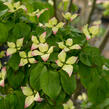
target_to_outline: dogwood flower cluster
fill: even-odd
[[[21,5],[21,3],[19,1],[15,3],[7,2],[3,3],[8,6],[9,10],[9,12],[14,12],[20,9],[22,9],[26,11],[28,9],[23,5]]]
[[[30,50],[27,54],[25,51],[20,51],[19,54],[21,58],[19,65],[20,66],[25,66],[27,64],[32,64],[37,63],[37,60],[35,60],[34,56],[41,56],[42,59],[45,63],[48,60],[52,52],[53,52],[54,46],[49,47],[49,46],[46,42],[46,32],[42,33],[39,37],[37,37],[33,35],[31,39],[33,43],[32,42],[31,52]],[[73,56],[72,56],[66,60],[66,52],[67,52],[73,49],[81,49],[80,45],[76,44],[73,44],[73,40],[70,38],[68,39],[67,40],[62,42],[58,42],[58,45],[60,49],[62,49],[61,53],[59,53],[58,58],[58,60],[56,62],[59,67],[63,67],[61,68],[68,73],[69,77],[72,75],[73,69],[73,64],[77,61],[77,57]],[[20,50],[23,44],[23,38],[16,40],[16,43],[10,42],[8,42],[9,49],[8,47],[7,51],[7,55],[10,55],[15,53]]]
[[[81,49],[80,45],[76,44],[73,45],[73,40],[70,38],[68,39],[64,42],[58,42],[58,44],[59,48],[67,52],[74,49]]]
[[[4,67],[1,69],[0,76],[0,86],[3,87],[5,86],[5,82],[6,74],[6,67]]]
[[[30,13],[29,11],[28,13],[26,6],[22,5],[21,4],[19,1],[15,3],[7,2],[3,3],[7,6],[8,6],[9,11],[7,11],[12,13],[20,9],[22,9],[26,11],[27,15],[32,17],[37,16],[38,19],[42,13],[43,14],[47,9],[48,11],[48,8],[46,8],[41,10],[37,9],[36,11]]]
[[[30,106],[34,101],[39,102],[40,102],[44,99],[42,99],[37,91],[34,91],[28,86],[24,87],[21,87],[23,93],[26,97],[25,101],[25,105],[24,108],[26,108]]]
[[[63,14],[63,17],[67,20],[73,21],[78,15],[77,14],[73,14],[73,16],[70,12],[66,12],[68,13]]]
[[[78,96],[78,100],[82,101],[86,101],[87,100],[87,96],[86,93],[81,93],[83,94]]]
[[[108,67],[105,65],[103,65],[102,68],[104,70],[109,71],[109,67]]]
[[[63,104],[64,108],[65,109],[75,109],[74,102],[73,104],[72,100],[70,100],[65,104]]]
[[[16,43],[12,42],[9,42],[7,43],[9,48],[7,50],[7,56],[11,55],[17,52],[18,51],[21,58],[19,65],[20,66],[24,66],[29,63],[30,64],[32,64],[37,63],[37,59],[36,61],[35,58],[32,56],[41,56],[42,60],[46,62],[49,58],[50,55],[53,51],[54,46],[53,48],[53,46],[49,47],[49,46],[46,42],[46,32],[42,33],[39,37],[33,36],[32,35],[32,39],[31,39],[33,43],[32,42],[31,52],[30,50],[27,54],[25,51],[20,51],[22,46],[23,46],[23,38],[17,40]]]
[[[37,62],[33,56],[32,55],[32,51],[30,51],[26,54],[27,53],[23,51],[22,50],[19,54],[21,58],[19,66],[23,66],[29,63],[32,64],[37,63]]]
[[[57,59],[56,64],[60,67],[65,71],[68,73],[69,77],[71,77],[73,70],[73,64],[76,63],[76,62],[78,58],[79,57],[73,56],[72,56],[67,59],[66,60],[67,54],[67,52],[71,50],[76,49],[76,50],[81,49],[80,45],[78,44],[73,44],[73,40],[70,38],[65,41],[61,42],[59,42],[57,43],[60,49],[61,49],[63,50],[59,53],[58,57],[58,61]]]
[[[56,62],[58,66],[62,68],[62,69],[68,73],[69,77],[71,77],[73,70],[73,65],[77,60],[78,58],[74,56],[69,57],[71,58],[66,59],[66,55],[67,55],[65,51],[63,49],[59,54],[58,56],[58,60]]]
[[[7,56],[8,56],[13,54],[20,50],[23,44],[23,42],[24,38],[22,38],[18,39],[15,43],[13,42],[8,42],[7,44],[9,48],[7,50],[7,54],[6,52]]]
[[[64,23],[62,22],[58,23],[57,19],[54,17],[53,18],[49,20],[49,22],[45,24],[45,27],[52,28],[53,33],[56,34],[58,31],[60,27],[61,29],[64,25]]]
[[[100,21],[96,21],[95,23],[94,21],[94,25],[90,27],[89,28],[87,23],[83,28],[82,29],[82,30],[85,35],[87,40],[91,40],[90,39],[95,37],[97,34],[98,36],[100,24],[101,22]]]
[[[39,37],[37,37],[33,35],[32,36],[31,41],[32,39],[33,44],[32,45],[31,50],[37,49],[38,48],[40,43],[45,43],[46,39],[46,32],[42,33]]]
[[[1,51],[0,54],[0,58],[3,58],[5,55],[5,51]]]
[[[27,13],[27,15],[32,16],[32,17],[37,16],[38,19],[42,13],[43,14],[46,10],[47,12],[48,8],[46,8],[41,10],[38,9],[35,11],[31,13]]]
[[[38,37],[40,38],[35,37],[37,36],[32,36],[32,41],[33,43],[31,48],[33,51],[32,52],[32,56],[39,56],[37,55],[41,56],[42,60],[46,62],[49,58],[50,55],[53,51],[54,46],[53,48],[53,46],[49,47],[49,46],[46,42],[45,36],[46,38],[46,32],[45,32]],[[39,39],[39,40],[38,41],[38,39]]]

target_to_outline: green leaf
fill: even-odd
[[[22,92],[20,91],[14,91],[16,92],[6,95],[4,99],[0,99],[0,109],[24,109],[24,104],[25,98]],[[21,101],[22,99],[22,103]]]
[[[98,48],[92,47],[85,47],[81,52],[79,58],[82,63],[88,66],[96,66],[94,65],[99,66],[101,67],[103,63],[102,58],[100,54],[100,52]]]
[[[96,81],[96,83],[90,85],[90,87],[88,89],[88,99],[94,103],[95,103],[97,104],[102,102],[106,99],[108,92],[107,88],[108,90],[108,85],[106,81],[104,80],[106,79],[101,78],[100,80]],[[93,92],[93,93],[92,94],[92,92]]]
[[[85,87],[86,88],[90,87],[90,84],[93,84],[93,82],[97,82],[95,81],[99,79],[99,74],[96,68],[91,68],[81,63],[79,63],[79,70],[80,78],[82,83]]]
[[[79,63],[79,71],[80,77],[82,84],[86,87],[90,86],[89,82],[90,83],[91,83],[93,79],[92,78],[91,71],[90,67],[88,67],[81,63]]]
[[[39,105],[38,103],[34,109],[51,109],[50,105],[46,103],[40,103]]]
[[[37,9],[41,9],[48,8],[47,12],[46,10],[41,16],[40,15],[39,22],[45,23],[46,22],[48,22],[48,20],[52,17],[54,13],[53,8],[49,3],[45,2],[39,2],[35,1],[37,2],[33,2],[33,6],[35,10]]]
[[[4,15],[8,12],[8,9],[4,9],[6,10],[0,11],[0,17]]]
[[[40,90],[40,77],[41,73],[44,73],[42,72],[46,73],[47,72],[47,68],[41,63],[37,63],[39,64],[35,64],[30,70],[30,84],[32,88],[38,91]]]
[[[52,17],[54,13],[53,6],[52,7],[49,3],[45,2],[37,1],[26,0],[22,0],[24,1],[29,12],[32,12],[38,9],[40,10],[46,8],[48,8],[48,10],[43,13],[39,18],[38,20],[37,17],[29,17],[29,20],[33,22],[37,22],[38,21],[42,23],[48,22],[48,20]]]
[[[63,105],[56,105],[58,106],[54,106],[50,109],[64,109]]]
[[[63,102],[65,98],[66,95],[64,91],[61,91],[59,95],[56,99],[56,103],[57,105],[62,104],[63,104]]]
[[[44,28],[40,27],[37,26],[36,29],[36,33],[39,37],[43,32],[45,32]]]
[[[61,91],[57,98],[54,100],[47,96],[47,100],[50,105],[52,106],[56,105],[60,105],[64,103],[65,101],[66,93],[65,92],[61,90]]]
[[[17,100],[17,104],[15,109],[23,109],[24,107],[25,102],[25,98],[22,92],[20,91],[15,91],[15,93]],[[22,103],[21,101],[22,99]]]
[[[50,98],[55,99],[56,99],[56,98],[59,94],[61,90],[60,81],[59,80],[59,76],[58,72],[54,71],[46,71],[48,72],[43,72],[41,75],[40,81],[41,87],[45,94],[49,96]]]
[[[0,3],[0,18],[1,16],[6,14],[7,11],[8,13],[8,7],[6,5],[5,6],[1,0]]]
[[[69,95],[70,95],[75,91],[76,87],[76,80],[74,75],[72,73],[72,76],[70,78],[67,73],[63,71],[60,72],[61,76],[61,80],[62,86],[65,92]]]
[[[0,11],[4,10],[8,8],[6,5],[5,6],[1,0],[0,3]]]
[[[93,65],[91,63],[90,57],[85,54],[82,52],[80,55],[80,61],[84,64],[89,66]]]
[[[56,105],[52,106],[47,103],[43,102],[44,103],[37,104],[35,108],[33,109],[63,109],[63,106],[61,105]]]
[[[2,23],[0,23],[0,43],[5,43],[7,41],[8,35],[8,30],[6,25]]]
[[[72,38],[74,42],[74,44],[80,44],[82,46],[86,44],[86,36],[85,38],[84,34],[80,33],[81,32],[71,26],[66,26],[65,28],[61,29],[60,30],[61,34],[65,40],[69,38]]]
[[[96,109],[108,109],[109,107],[109,98],[108,98],[103,102],[101,103],[96,106]]]
[[[11,34],[8,38],[9,43],[10,42],[14,42],[18,39],[23,37],[25,40],[29,40],[30,38],[30,33],[31,29],[30,26],[24,23],[16,23],[18,24],[14,25],[12,32],[12,36]]]
[[[20,71],[18,71],[16,72],[11,69],[9,69],[7,75],[8,82],[11,87],[16,89],[16,88],[20,87],[23,81],[24,77],[24,72]]]
[[[109,82],[106,81],[106,79],[104,79],[102,71],[103,70],[98,67],[93,68],[87,67],[87,66],[81,63],[79,63],[79,72],[81,81],[83,85],[84,85],[88,92],[88,99],[92,102],[98,104],[96,103],[100,103],[104,100],[105,100],[108,93],[109,86]]]
[[[8,108],[15,109],[17,104],[17,99],[15,95],[14,94],[11,94],[7,95],[4,102],[6,103],[4,103],[5,109],[7,108],[8,109]]]
[[[79,8],[78,7],[77,5],[73,3],[71,9],[72,7],[72,12],[77,12]]]
[[[6,109],[4,105],[4,99],[2,99],[4,98],[0,99],[0,109]]]
[[[14,53],[10,59],[9,58],[8,65],[14,70],[18,70],[19,69],[20,57],[18,53],[15,54]]]

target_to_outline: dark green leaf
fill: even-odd
[[[25,102],[25,98],[22,92],[20,91],[16,91],[15,93],[17,100],[17,104],[15,109],[23,109],[24,107]],[[22,103],[21,101],[22,99]]]
[[[18,71],[16,72],[11,69],[9,69],[7,75],[8,82],[11,87],[16,88],[20,87],[23,81],[24,77],[24,72],[20,71]]]
[[[15,55],[11,55],[13,56],[9,59],[8,64],[12,69],[13,67],[13,70],[18,70],[19,68],[20,58],[19,54],[13,54]]]
[[[0,109],[6,109],[4,103],[4,99],[2,99],[4,98],[0,99]]]
[[[6,5],[5,6],[1,0],[0,2],[0,17],[5,14],[6,14],[7,10],[8,12],[8,7]]]
[[[56,98],[59,94],[61,90],[60,81],[59,80],[59,76],[58,72],[52,71],[46,71],[48,72],[43,72],[41,75],[40,84],[41,82],[41,87],[45,94],[47,94],[50,98],[55,99],[56,99]]]
[[[103,63],[102,61],[102,57],[101,57],[99,49],[94,47],[85,47],[80,54],[79,58],[82,63],[88,66],[96,66],[94,65],[99,66],[101,67]]]
[[[61,73],[61,80],[62,86],[65,92],[70,95],[73,93],[76,88],[76,82],[75,77],[72,73],[72,76],[70,78],[67,73],[63,71],[61,71],[60,75]]]
[[[56,104],[58,105],[63,103],[64,100],[66,95],[64,91],[61,91],[59,95],[56,100]]]
[[[50,109],[52,108],[48,105],[50,104],[44,103],[40,103],[42,104],[37,104],[35,108],[33,109]]]
[[[46,67],[41,63],[39,63],[35,65],[30,69],[30,84],[32,88],[38,91],[40,90],[40,76],[42,72],[46,73],[47,71]]]
[[[99,74],[96,68],[91,68],[81,63],[79,63],[79,70],[80,78],[82,83],[86,88],[91,86],[89,85],[94,83],[92,82],[97,82],[95,81],[99,79]]]
[[[64,109],[63,105],[58,105],[51,108],[52,109]]]
[[[14,42],[18,39],[23,37],[24,38],[26,39],[24,40],[28,40],[30,37],[30,33],[31,29],[30,26],[24,23],[17,23],[14,27],[11,35],[8,37],[8,41],[13,42]]]
[[[17,104],[17,98],[14,94],[10,94],[6,96],[4,105],[5,107],[5,109],[7,108],[8,109],[8,108],[12,109],[16,109],[15,108]]]
[[[8,30],[6,25],[2,23],[0,23],[0,43],[3,43],[7,41],[8,35]]]
[[[106,99],[108,91],[107,88],[108,90],[108,85],[106,81],[105,80],[101,78],[100,80],[96,81],[96,83],[90,84],[90,87],[88,89],[88,99],[94,103],[97,103],[95,104],[100,103],[102,102]]]
[[[0,11],[2,11],[8,8],[6,5],[5,6],[1,0],[0,3]]]

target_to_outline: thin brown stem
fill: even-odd
[[[109,38],[109,25],[108,25],[107,29],[100,43],[98,47],[102,53],[102,51],[103,51],[106,44]]]
[[[57,14],[57,5],[56,0],[53,0],[54,6],[53,4],[54,10],[54,15],[57,19],[58,20],[59,20]]]
[[[86,11],[88,11],[88,0],[82,0],[82,5],[80,15],[80,19],[81,19],[79,24],[79,28],[80,27],[85,24],[86,24],[87,20],[85,19],[87,19],[87,15]]]
[[[76,109],[81,109],[80,107],[80,103],[79,105],[77,101],[78,96],[82,93],[83,89],[84,91],[85,89],[81,83],[80,78],[77,77],[77,74],[76,77],[76,81],[77,87],[72,98],[71,99],[73,102]]]
[[[88,17],[87,24],[90,24],[91,23],[91,19],[95,9],[96,5],[96,0],[93,0],[92,7]]]

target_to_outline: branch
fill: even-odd
[[[72,6],[73,0],[71,0],[69,1],[68,12],[71,12],[72,10]]]
[[[55,16],[57,20],[59,20],[57,14],[57,5],[56,0],[53,0],[53,2],[54,6],[53,4],[54,10],[54,16]]]
[[[81,9],[80,18],[81,19],[80,22],[79,27],[80,27],[85,24],[86,24],[87,20],[86,21],[87,16],[87,12],[86,14],[88,7],[88,0],[82,0],[82,5]]]
[[[77,101],[78,96],[82,93],[85,89],[81,83],[80,78],[77,77],[77,74],[76,76],[76,82],[77,86],[75,91],[74,94],[74,96],[70,99],[73,101],[74,105],[76,108],[77,109],[81,109],[80,106],[80,105]]]
[[[100,43],[98,47],[102,53],[102,51],[103,51],[106,44],[109,38],[109,25],[108,25],[107,29]]]
[[[96,1],[98,0],[93,0],[92,7],[90,13],[88,17],[87,24],[90,24],[92,16],[94,12],[96,5]]]

